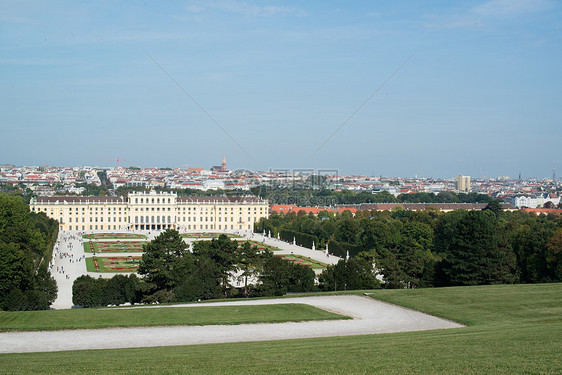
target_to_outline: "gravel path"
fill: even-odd
[[[352,316],[352,320],[288,323],[203,326],[185,326],[76,330],[33,332],[18,332],[0,333],[0,353],[13,353],[122,348],[163,346],[274,340],[371,334],[462,327],[462,325],[449,321],[361,296],[318,296],[281,299],[242,301],[214,303],[205,303],[193,305],[176,305],[196,308],[200,306],[235,305],[253,305],[295,303],[303,303],[345,315]]]

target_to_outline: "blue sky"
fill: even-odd
[[[562,138],[562,2],[545,0],[419,1],[281,1],[220,0],[202,1],[23,1],[0,1],[0,162],[21,165],[114,165],[105,159],[127,159],[122,165],[170,167],[208,167],[219,164],[225,152],[229,167],[257,170],[301,168],[336,169],[343,173],[396,176],[452,177],[461,174],[475,176],[550,177],[553,167],[562,173],[560,145]]]

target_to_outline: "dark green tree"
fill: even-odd
[[[195,244],[193,254],[198,257],[207,257],[215,264],[215,272],[216,278],[221,286],[222,291],[224,296],[227,297],[227,292],[231,287],[229,279],[233,272],[238,269],[239,256],[237,249],[239,244],[235,241],[231,241],[226,235],[222,234],[219,237],[210,241],[200,241]]]
[[[43,214],[39,215],[30,213],[29,208],[19,197],[0,194],[0,307],[5,310],[24,310],[47,309],[56,297],[57,290],[55,281],[51,277],[47,267],[52,251],[52,247],[57,231],[56,221],[49,219]]]
[[[498,225],[495,215],[480,211],[470,211],[459,221],[443,260],[440,265],[440,270],[445,285],[473,285],[507,283],[513,283],[516,279],[516,260],[513,251],[505,242],[501,235],[502,228]]]
[[[105,306],[104,289],[107,280],[101,278],[95,279],[87,275],[82,275],[74,281],[72,289],[72,301],[75,306],[90,307],[94,307]]]
[[[186,263],[190,263],[191,253],[187,250],[187,245],[183,240],[180,234],[176,230],[168,229],[153,240],[144,246],[144,252],[139,264],[138,273],[143,276],[146,283],[152,286],[154,293],[162,290],[171,291],[186,275],[187,270]]]
[[[248,278],[254,276],[257,272],[260,261],[259,251],[256,246],[252,246],[250,242],[246,241],[243,245],[241,249],[239,249],[238,260],[238,266],[242,272],[242,276],[244,280],[244,289],[247,289],[248,285]]]
[[[376,277],[376,273],[370,259],[359,257],[355,257],[348,260],[340,260],[337,264],[328,266],[319,276],[319,285],[320,289],[325,291],[336,290],[355,290],[380,288],[380,283]]]
[[[270,256],[265,259],[263,268],[260,274],[257,289],[257,294],[261,296],[278,296],[286,294],[288,292],[306,292],[314,290],[314,285],[315,275],[313,270],[308,267],[294,263],[276,256]]]

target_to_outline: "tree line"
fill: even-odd
[[[57,292],[56,282],[48,270],[48,265],[51,259],[54,245],[58,235],[58,221],[49,218],[43,213],[30,212],[29,207],[20,197],[0,194],[0,309],[5,310],[31,310],[48,309],[56,298]]]
[[[198,241],[190,249],[177,230],[166,230],[145,246],[138,270],[139,278],[134,275],[126,276],[119,275],[109,279],[96,279],[89,276],[81,276],[73,283],[73,304],[87,307],[115,305],[125,303],[153,303],[184,302],[211,299],[283,295],[289,292],[307,292],[315,289],[315,273],[308,267],[296,264],[276,256],[270,251],[261,251],[246,240],[240,248],[237,240],[231,240],[225,235],[209,241]]]
[[[530,213],[502,211],[497,201],[493,201],[482,211],[457,210],[445,213],[433,208],[428,208],[422,211],[410,211],[398,208],[391,211],[358,211],[354,217],[349,211],[339,214],[323,211],[316,216],[302,213],[273,214],[267,219],[263,219],[255,225],[256,232],[271,231],[273,237],[288,230],[314,237],[316,249],[328,247],[331,252],[334,244],[354,250],[350,255],[356,261],[371,265],[383,280],[386,288],[407,288],[459,285],[554,282],[562,281],[562,218],[558,215],[537,215]]]
[[[446,191],[440,192],[436,194],[423,192],[417,193],[400,194],[396,197],[387,191],[381,191],[375,194],[370,191],[355,192],[350,190],[344,190],[338,191],[326,189],[312,189],[298,188],[294,187],[290,188],[266,186],[260,186],[249,189],[252,194],[268,200],[272,204],[293,204],[301,206],[324,206],[350,204],[373,203],[487,203],[494,199],[485,194],[471,193],[458,193]]]

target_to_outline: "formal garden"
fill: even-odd
[[[129,256],[127,257],[98,257],[86,258],[86,267],[88,272],[121,272],[128,273],[137,271],[141,257],[135,257]]]
[[[115,239],[145,239],[148,237],[146,236],[141,234],[131,233],[93,233],[89,234],[83,234],[81,238],[93,240],[92,239],[96,240]]]
[[[143,245],[147,244],[147,241],[115,241],[117,242],[109,241],[98,241],[96,242],[91,241],[83,243],[84,251],[87,253],[109,253],[132,252],[137,252],[135,253],[143,252]]]

